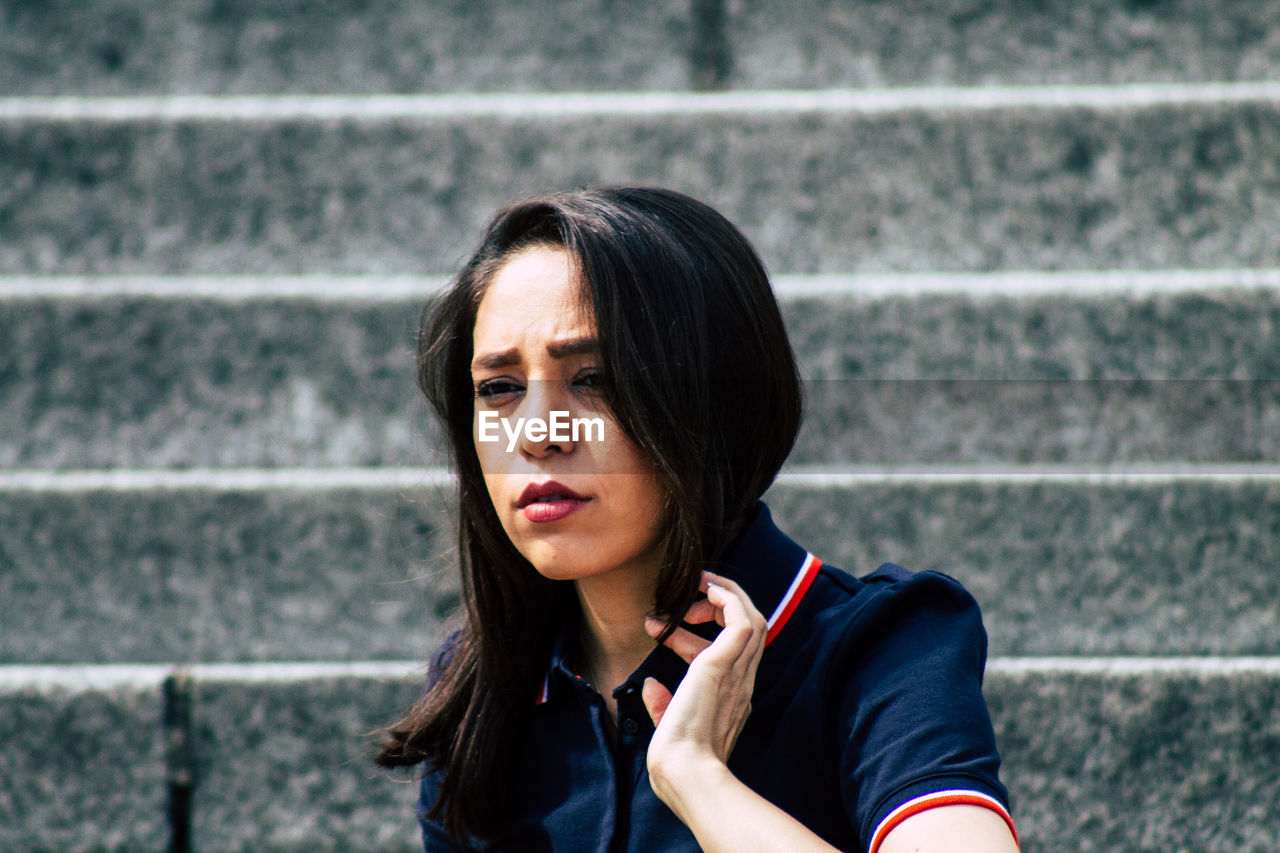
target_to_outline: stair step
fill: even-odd
[[[160,735],[162,716],[161,686],[169,667],[22,667],[0,666],[0,805],[0,850],[160,850],[168,847],[166,743]],[[5,634],[18,601],[5,597]]]
[[[1280,565],[1280,483],[1272,466],[1251,474],[1136,471],[976,472],[937,476],[908,471],[897,477],[819,475],[781,480],[767,497],[782,528],[825,560],[861,576],[886,560],[917,570],[935,569],[959,578],[980,602],[994,654],[1271,654],[1280,648],[1280,602],[1275,566]]]
[[[988,666],[985,690],[1003,757],[1002,778],[1010,790],[1024,851],[1061,850],[1064,839],[1087,839],[1071,849],[1192,849],[1205,852],[1276,849],[1280,832],[1271,804],[1280,797],[1273,759],[1280,744],[1280,659],[1274,658],[993,658]],[[191,747],[196,774],[192,810],[192,842],[201,849],[420,849],[413,809],[415,786],[370,764],[371,733],[397,718],[420,688],[420,663],[196,666],[185,672],[191,702]],[[17,803],[16,819],[0,821],[0,836],[7,848],[112,846],[158,848],[164,837],[163,771],[165,732],[159,724],[159,667],[137,668],[131,679],[118,668],[0,667],[0,720],[7,721],[5,760],[16,772],[0,774],[0,810]],[[84,742],[66,737],[67,724],[87,734]],[[121,785],[121,772],[137,777]]]
[[[461,91],[668,88],[719,85],[737,88],[946,84],[1109,83],[1131,81],[1269,79],[1280,69],[1274,34],[1280,22],[1274,5],[1261,0],[1220,4],[1173,3],[971,4],[965,9],[945,0],[900,5],[806,0],[781,6],[764,2],[619,4],[597,0],[534,4],[475,2],[450,8],[420,3],[335,4],[320,14],[307,2],[154,4],[122,0],[109,6],[8,7],[0,15],[0,91],[16,94],[81,94]]]
[[[162,478],[117,471],[104,482],[6,474],[0,505],[0,599],[9,603],[0,633],[0,661],[55,662],[203,661],[394,658],[419,657],[443,638],[443,620],[459,603],[451,533],[442,495],[453,490],[416,471],[343,478],[343,472],[269,472],[249,479],[234,472],[162,472]]]
[[[1280,142],[1280,83],[1203,86],[775,93],[496,96],[479,102],[454,97],[395,99],[212,99],[109,102],[17,99],[0,103],[0,147],[9,170],[0,207],[0,273],[431,273],[451,271],[472,246],[481,223],[502,203],[531,191],[628,180],[673,186],[715,204],[754,238],[772,270],[787,272],[1226,267],[1275,265],[1278,242],[1269,224],[1280,214],[1280,182],[1274,180],[1271,155]]]
[[[940,0],[905,5],[833,0],[807,0],[781,5],[762,0],[730,3],[727,27],[731,69],[727,84],[738,87],[815,86],[888,86],[934,84],[997,84],[1108,83],[1187,80],[1274,79],[1277,60],[1276,33],[1280,23],[1280,11],[1262,0],[1224,5],[1187,3],[1020,3],[1015,0],[962,4]]]
[[[0,18],[0,91],[16,94],[57,94],[124,95],[154,93],[380,92],[554,89],[679,88],[689,85],[688,59],[693,46],[686,2],[649,3],[630,7],[600,0],[573,0],[551,4],[512,4],[485,0],[463,4],[397,2],[328,4],[322,13],[305,0],[276,0],[270,3],[208,3],[183,0],[158,6],[145,0],[122,0],[105,9],[68,4],[51,14],[47,8],[5,11]]]
[[[1128,850],[1265,851],[1280,848],[1280,825],[1273,804],[1280,801],[1280,776],[1274,770],[1280,743],[1280,662],[1273,658],[1233,660],[1203,658],[1106,660],[995,661],[989,669],[985,690],[1003,759],[1002,780],[1010,789],[1024,853],[1063,850]]]
[[[807,384],[808,415],[793,461],[800,464],[1226,463],[1280,460],[1280,270],[1243,270],[1116,273],[779,277],[784,311]],[[441,285],[439,279],[396,278],[380,290],[377,278],[16,278],[0,278],[0,467],[49,470],[233,466],[441,466],[447,462],[439,432],[416,387],[413,349],[421,302]]]
[[[0,599],[9,603],[0,632],[0,660],[19,663],[367,659],[415,659],[439,642],[458,603],[447,475],[410,470],[335,472],[153,472],[0,474]],[[982,605],[994,654],[1280,654],[1280,468],[1271,465],[1226,468],[940,469],[787,472],[767,497],[782,527],[827,562],[861,575],[890,560],[916,570],[937,569],[960,578]]]
[[[421,691],[423,666],[408,667],[391,664],[379,667],[374,675],[363,675],[351,667],[316,667],[296,673],[296,667],[274,667],[259,676],[259,667],[195,667],[190,674],[194,683],[194,745],[198,783],[193,799],[192,837],[197,849],[314,849],[314,844],[332,850],[421,850],[422,844],[414,814],[417,790],[412,773],[391,774],[372,764],[374,733],[399,719]]]

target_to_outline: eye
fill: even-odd
[[[501,405],[511,400],[524,390],[523,386],[508,377],[501,377],[485,380],[476,384],[475,398],[483,400],[492,405]]]
[[[597,393],[604,391],[606,382],[603,371],[596,368],[590,368],[584,370],[575,377],[572,383],[574,387],[586,391]]]

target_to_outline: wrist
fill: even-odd
[[[648,765],[651,786],[660,799],[687,823],[687,818],[699,799],[710,797],[725,784],[737,781],[724,763],[712,753],[693,750],[682,750],[674,752],[669,752],[657,758],[651,755]]]

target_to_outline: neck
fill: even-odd
[[[577,580],[576,587],[583,618],[582,640],[588,665],[599,684],[595,685],[604,695],[623,682],[655,648],[654,640],[644,630],[644,618],[651,611],[656,570],[631,572],[616,570],[604,575]]]

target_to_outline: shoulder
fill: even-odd
[[[947,796],[993,808],[1008,820],[1008,795],[998,777],[999,757],[982,689],[988,641],[976,600],[956,579],[936,572],[913,573],[895,565],[886,565],[858,580],[833,569],[824,599],[815,600],[814,623],[829,636],[828,691],[842,737],[846,796],[864,839],[880,838],[891,825],[890,816],[907,804],[942,804]]]
[[[833,606],[852,606],[858,609],[867,607],[899,605],[915,601],[930,601],[947,602],[951,606],[976,607],[976,602],[960,582],[948,575],[935,571],[914,572],[893,563],[883,563],[873,572],[861,577],[855,577],[842,569],[824,563],[812,588],[818,595],[817,601]]]
[[[986,655],[986,636],[976,600],[957,580],[937,572],[913,572],[888,563],[860,578],[825,564],[762,659],[757,680],[763,723],[773,731],[803,732],[792,737],[793,755],[822,757],[794,759],[815,775],[834,781],[841,812],[864,849],[894,810],[925,797],[928,802],[948,791],[1007,809],[1007,795],[998,778],[999,758],[981,687]]]
[[[825,563],[784,631],[779,633],[779,639],[823,646],[830,653],[837,653],[852,644],[861,649],[863,661],[868,648],[894,647],[900,652],[918,645],[936,649],[940,643],[964,647],[979,658],[975,662],[981,669],[986,653],[986,634],[977,602],[961,583],[949,576],[935,571],[913,572],[888,562],[869,574],[859,578]]]
[[[956,723],[963,727],[976,715],[986,718],[982,692],[988,640],[977,601],[957,580],[937,572],[911,572],[895,564],[886,564],[860,579],[824,564],[792,616],[766,648],[756,685],[766,693],[782,693],[834,720],[847,732],[851,728],[865,735],[868,725],[881,732],[924,724],[928,729],[946,713],[956,712],[963,718]],[[901,714],[885,716],[881,712],[891,703]]]
[[[453,662],[462,646],[464,639],[464,629],[458,628],[449,633],[445,639],[430,657],[427,669],[426,682],[426,690],[429,690],[437,684]]]

